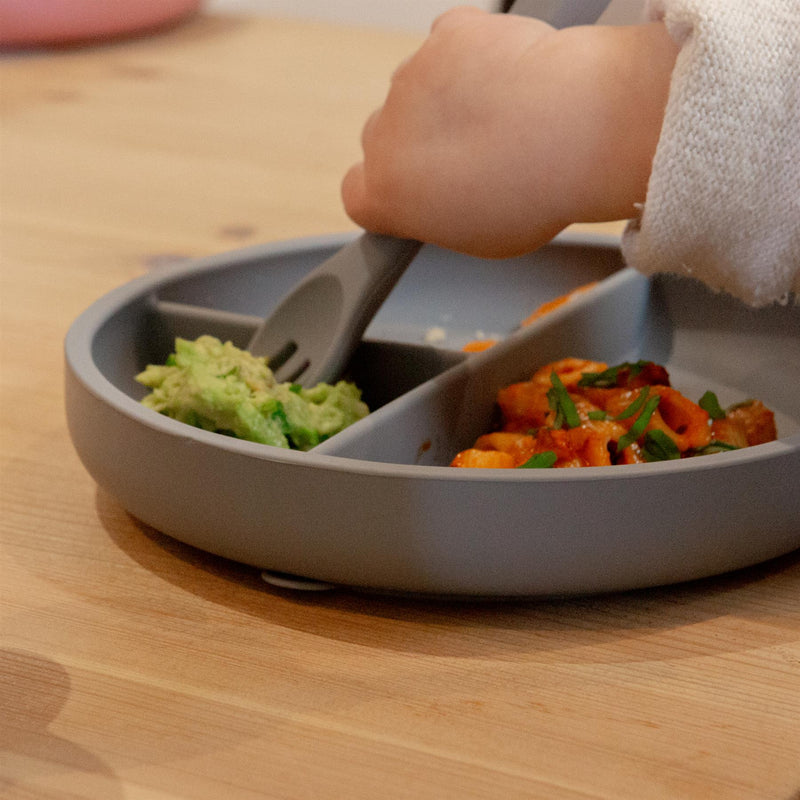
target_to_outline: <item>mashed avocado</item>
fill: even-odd
[[[368,409],[355,385],[344,381],[331,385],[322,383],[309,389],[288,383],[278,383],[267,365],[267,361],[211,336],[202,336],[194,341],[176,338],[174,352],[164,365],[149,365],[135,379],[152,390],[142,401],[144,405],[177,420],[202,428],[269,445],[307,450],[368,414]]]

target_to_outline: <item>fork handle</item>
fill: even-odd
[[[606,8],[610,4],[610,0],[515,0],[508,9],[508,13],[538,18],[558,29],[578,25],[590,25],[596,22]]]
[[[365,232],[328,259],[315,274],[314,279],[327,275],[337,278],[344,290],[342,295],[343,303],[339,311],[340,326],[334,338],[334,351],[325,360],[327,365],[324,373],[315,374],[313,362],[303,377],[303,384],[309,385],[330,379],[344,368],[349,355],[386,298],[422,247],[422,242],[369,232]]]
[[[389,293],[422,247],[422,242],[368,232],[364,232],[355,240],[333,256],[327,263],[328,270],[335,273],[342,281],[351,281],[352,294],[348,293],[355,307],[363,310],[360,315],[354,312],[354,316],[362,316],[370,321]],[[358,271],[353,269],[354,256],[360,267]]]
[[[308,387],[320,382],[330,382],[342,372],[365,330],[385,299],[422,246],[422,242],[365,232],[342,248],[309,273],[263,322],[251,339],[247,349],[255,355],[266,356],[271,359],[288,348],[289,360],[280,357],[276,360],[275,375],[280,380],[295,380]]]

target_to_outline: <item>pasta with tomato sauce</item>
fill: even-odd
[[[723,411],[714,393],[707,391],[698,402],[693,402],[671,386],[667,369],[651,361],[627,362],[610,367],[605,363],[566,357],[538,369],[529,380],[503,387],[496,397],[502,420],[498,430],[479,436],[473,447],[456,454],[451,467],[508,468],[605,466],[684,458],[742,448],[777,439],[773,413],[758,400],[746,401]]]

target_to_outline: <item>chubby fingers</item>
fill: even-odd
[[[341,196],[346,212],[355,223],[367,229],[374,229],[374,225],[370,223],[366,213],[366,190],[364,168],[363,161],[353,165],[346,173],[341,184]]]
[[[410,126],[415,110],[404,105],[404,111],[398,111],[398,105],[405,101],[398,101],[395,84],[408,78],[413,82],[420,70],[421,51],[426,50],[424,46],[398,64],[391,77],[392,88],[386,99],[386,104],[372,113],[365,122],[361,132],[361,145],[365,159],[349,168],[342,181],[341,196],[346,212],[356,224],[373,231],[403,235],[401,218],[403,207],[398,201],[398,178],[404,184],[404,178],[396,173],[390,178],[400,142],[400,127]],[[456,6],[442,13],[432,23],[429,41],[489,16],[488,12],[473,6]],[[387,193],[386,180],[393,185],[393,191]]]
[[[384,186],[388,166],[393,160],[386,154],[395,150],[396,145],[387,147],[381,139],[379,128],[384,108],[373,111],[362,129],[362,147],[365,159],[353,165],[345,174],[341,184],[341,196],[346,213],[357,224],[366,229],[383,234],[404,235],[397,227],[398,217],[396,205],[392,200],[396,200],[396,186]]]
[[[399,236],[410,236],[403,226],[403,205],[394,197],[387,196],[385,192],[376,188],[374,180],[370,180],[367,169],[363,161],[351,166],[344,175],[340,186],[341,197],[346,213],[360,227],[374,232]]]
[[[354,222],[364,228],[384,233],[389,233],[376,211],[374,200],[367,191],[366,172],[364,161],[360,161],[352,166],[345,174],[341,184],[341,195],[345,210]],[[363,127],[361,135],[361,143],[362,149],[365,153],[369,151],[375,128],[383,108],[374,111],[368,118]]]
[[[350,167],[345,174],[341,183],[341,193],[343,202],[348,213],[352,216],[352,210],[357,209],[361,205],[364,192],[364,167],[363,162],[358,162]]]
[[[374,130],[378,122],[379,117],[382,113],[383,107],[375,109],[369,116],[363,126],[361,136],[361,143],[362,149],[366,149],[368,147],[370,140],[374,134]]]

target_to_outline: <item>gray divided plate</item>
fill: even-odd
[[[800,548],[800,305],[753,311],[688,279],[647,279],[623,266],[616,240],[563,235],[532,256],[502,261],[473,259],[425,246],[372,323],[349,368],[373,412],[365,419],[307,453],[282,450],[200,430],[159,415],[138,403],[145,390],[133,378],[147,363],[164,361],[176,335],[192,338],[206,332],[244,347],[260,319],[300,277],[352,237],[342,235],[262,246],[163,269],[121,287],[96,302],[75,321],[66,338],[66,408],[72,441],[91,476],[135,517],[178,540],[262,570],[276,583],[293,586],[348,585],[366,590],[464,596],[566,595],[646,587],[699,578],[753,564]],[[780,440],[746,449],[686,460],[627,466],[552,470],[453,469],[446,464],[490,427],[497,389],[528,377],[539,366],[569,355],[614,363],[646,357],[667,366],[674,386],[695,400],[708,388],[716,392],[723,406],[755,396],[775,411]],[[593,280],[595,286],[523,330],[517,324],[541,303]],[[467,356],[460,349],[467,340],[495,334],[506,337],[490,350]]]

